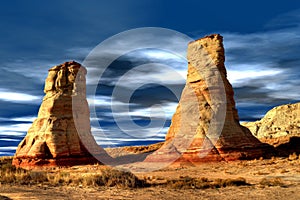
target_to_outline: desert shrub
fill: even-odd
[[[85,186],[101,186],[112,187],[116,186],[117,187],[128,188],[132,188],[143,187],[147,185],[145,180],[141,180],[136,177],[135,175],[130,172],[124,171],[120,171],[115,169],[107,168],[109,169],[104,169],[100,172],[96,174],[83,174],[82,176],[78,177],[73,177],[72,184],[80,185]]]
[[[284,185],[284,183],[282,179],[278,177],[274,177],[276,178],[264,178],[258,183],[262,186],[279,186],[283,187]]]
[[[48,181],[48,180],[46,172],[38,171],[30,171],[29,174],[30,180],[36,183],[42,183]]]
[[[14,175],[10,173],[2,173],[1,171],[0,178],[0,183],[14,183],[16,179],[15,175]]]
[[[134,188],[146,186],[146,181],[138,179],[135,175],[130,172],[116,170],[114,169],[105,169],[100,172],[102,173],[94,174],[85,174],[79,177],[78,174],[71,174],[67,172],[55,172],[37,171],[33,171],[25,170],[20,168],[16,168],[9,163],[5,163],[1,165],[0,178],[0,183],[13,184],[34,184],[45,183],[56,186],[59,185],[67,185],[71,184],[75,185],[94,186],[103,186],[112,187],[116,186],[119,187]]]
[[[67,185],[73,182],[74,178],[71,177],[70,173],[64,172],[50,173],[50,172],[46,174],[48,182],[52,185]],[[77,179],[79,179],[75,177],[75,181]]]
[[[11,164],[12,160],[12,157],[0,157],[0,183],[7,184],[35,184],[46,183],[52,185],[67,185],[71,184],[75,185],[96,186],[103,186],[114,187],[112,186],[122,187],[133,188],[146,186],[146,181],[138,179],[135,175],[130,172],[125,171],[121,171],[114,169],[110,168],[102,169],[98,174],[92,174],[86,173],[82,175],[78,174],[72,174],[68,172],[61,171],[57,172],[37,171],[26,170],[21,168],[17,168]]]
[[[244,178],[240,177],[241,178],[231,179],[216,179],[213,184],[216,188],[231,186],[238,186],[249,185]]]
[[[15,183],[19,181],[21,176],[22,177],[25,176],[27,172],[28,171],[20,168],[17,168],[11,164],[11,159],[5,157],[0,159],[0,182],[3,183]]]
[[[17,168],[10,163],[12,162],[4,162],[6,163],[1,163],[1,167],[0,169],[1,173],[14,173],[25,172],[26,170],[19,168]]]
[[[181,177],[178,179],[168,180],[166,184],[170,187],[176,189],[180,189],[197,188],[197,189],[204,188],[208,188],[210,183],[209,183],[207,179],[200,179],[198,180],[194,178],[192,178],[188,176],[183,176],[185,177]]]
[[[13,166],[9,164],[6,164],[1,166],[0,178],[0,182],[2,183],[17,184],[42,183],[48,180],[45,172],[38,172],[25,170],[20,168],[16,168]]]
[[[135,188],[138,187],[142,187],[146,185],[144,180],[142,180],[138,179],[135,175],[130,172],[126,171],[121,171],[114,169],[107,169],[102,171],[102,174],[95,177],[96,178],[95,183],[100,186],[103,185],[110,187],[114,186],[125,187]]]
[[[21,173],[16,173],[15,175],[16,179],[16,183],[23,184],[35,184],[47,182],[48,180],[46,172],[38,171],[25,171]]]
[[[244,178],[230,179],[223,179],[209,180],[206,178],[192,178],[187,176],[185,177],[180,177],[179,179],[169,180],[168,180],[166,184],[170,187],[176,189],[187,189],[194,188],[199,189],[214,188],[218,188],[230,186],[237,186],[248,185],[248,184]]]
[[[104,185],[101,181],[100,175],[87,175],[80,179],[81,184],[85,186],[104,186]]]

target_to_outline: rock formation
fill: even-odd
[[[86,73],[86,69],[75,61],[71,61],[55,66],[50,69],[46,80],[44,89],[45,95],[39,110],[37,118],[29,129],[25,137],[18,146],[13,160],[13,164],[18,167],[29,168],[40,166],[66,166],[82,164],[91,164],[99,162],[86,150],[86,145],[93,150],[92,154],[104,159],[109,159],[109,156],[96,143],[91,133],[88,104],[86,98],[86,93],[85,89],[86,85],[85,77]]]
[[[293,148],[289,148],[289,151],[294,152],[300,152],[299,139],[300,141],[300,103],[291,104],[283,105],[276,107],[267,112],[265,116],[261,120],[254,122],[245,122],[241,124],[248,128],[252,133],[256,137],[260,140],[264,142],[268,143],[276,147],[290,145],[296,141],[298,141],[298,145],[297,149]]]
[[[241,125],[248,127],[252,134],[258,138],[275,138],[289,136],[300,136],[300,103],[295,103],[297,104],[292,104],[282,105],[274,108],[267,112],[265,116],[261,120],[254,122],[245,122]]]
[[[171,125],[166,136],[165,144],[157,151],[147,157],[144,162],[157,162],[188,161],[193,163],[200,162],[211,161],[245,159],[263,156],[264,151],[270,148],[270,146],[262,143],[252,135],[250,131],[239,124],[239,117],[235,105],[233,89],[227,78],[227,73],[224,64],[225,59],[222,36],[215,34],[192,42],[188,46],[187,56],[188,62],[188,72],[186,84],[181,96],[176,112],[173,116]]]

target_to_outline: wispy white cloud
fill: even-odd
[[[187,62],[179,62],[175,64],[178,65],[175,69],[173,64],[163,64],[151,63],[139,66],[138,68],[134,68],[127,72],[121,77],[121,81],[119,82],[115,82],[113,83],[118,85],[118,84],[122,83],[122,87],[133,88],[131,87],[136,87],[136,85],[143,86],[150,83],[160,84],[161,85],[166,86],[174,84],[184,84],[187,74]],[[119,80],[117,76],[115,80]],[[109,78],[110,82],[112,82],[111,78]]]
[[[55,60],[51,60],[45,59],[46,60],[40,59],[29,59],[31,60],[23,59],[18,59],[6,63],[2,63],[2,67],[1,68],[6,70],[9,72],[24,76],[26,78],[27,82],[33,81],[39,83],[39,84],[43,84],[47,75],[47,70],[51,67],[61,63],[55,63]],[[28,70],[28,72],[24,71],[24,69]],[[27,69],[30,68],[30,70]]]
[[[17,141],[15,142],[19,141],[20,141],[20,140],[8,138],[0,138],[0,141]],[[0,135],[1,135],[1,134],[0,133]]]
[[[42,97],[31,95],[29,94],[16,92],[10,91],[7,89],[1,89],[0,87],[0,100],[14,102],[19,102],[34,103],[41,102]]]
[[[172,103],[167,102],[159,105],[154,105],[151,107],[144,107],[133,109],[128,112],[123,112],[113,113],[118,117],[124,117],[126,118],[132,116],[130,117],[141,118],[147,117],[160,118],[165,118],[170,119],[175,112],[177,105],[177,103],[171,102]]]
[[[4,131],[3,133],[0,129],[0,135],[7,136],[7,137],[11,137],[14,136],[12,137],[17,136],[25,136],[26,135],[26,131],[21,132],[13,131],[14,130],[8,131]]]
[[[133,103],[120,102],[122,101],[115,100],[110,96],[101,95],[97,95],[95,96],[89,96],[87,99],[87,100],[90,106],[91,105],[100,107],[104,107],[109,108],[114,104],[114,106],[122,106],[137,105]]]
[[[0,128],[0,134],[11,135],[23,135],[27,132],[31,125],[31,123],[19,123],[21,124],[5,125],[1,125]]]
[[[0,147],[0,150],[5,150],[3,151],[8,150],[16,150],[17,147],[13,146],[8,146],[6,147]]]
[[[273,77],[280,76],[280,74],[284,73],[284,69],[279,69],[267,67],[269,65],[267,64],[262,63],[260,64],[254,64],[250,65],[244,64],[240,64],[238,65],[240,69],[241,70],[228,70],[228,78],[231,84],[235,87],[239,87],[251,84],[251,80],[252,81],[256,79],[263,79],[267,77]]]
[[[8,118],[5,120],[9,120],[17,122],[19,121],[26,122],[32,122],[38,117],[36,116],[26,116],[22,117],[18,117],[12,118]]]
[[[155,117],[160,118],[160,117],[164,118],[165,117],[169,118],[173,115],[175,111],[177,106],[177,102],[164,102],[156,107],[144,107],[139,106],[139,104],[133,103],[128,103],[115,100],[114,101],[110,100],[113,98],[107,96],[99,95],[94,98],[90,97],[88,100],[89,104],[93,104],[98,107],[111,109],[112,105],[116,107],[115,112],[117,110],[119,112],[115,113],[114,112],[114,116],[119,117],[124,117],[126,118],[131,116],[132,117]],[[105,115],[108,117],[113,117],[113,114],[108,114],[110,115]],[[128,110],[123,107],[129,108],[130,107],[132,108],[128,109],[129,112],[123,110]],[[91,120],[96,120],[99,118],[94,118]]]

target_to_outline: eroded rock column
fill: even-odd
[[[37,118],[29,129],[26,135],[17,148],[13,161],[14,166],[29,168],[39,166],[68,166],[82,164],[92,164],[100,162],[92,156],[86,147],[87,143],[96,150],[92,153],[99,157],[97,158],[109,159],[109,157],[102,148],[97,145],[91,133],[89,110],[88,104],[86,98],[86,80],[85,82],[86,69],[74,60],[51,68],[46,79],[44,89],[45,95],[39,110]],[[75,123],[83,123],[78,127]]]
[[[187,56],[188,62],[188,72],[186,84],[177,108],[173,116],[171,125],[166,136],[166,141],[163,147],[151,155],[147,157],[145,161],[154,162],[188,161],[193,163],[211,161],[246,159],[258,157],[262,156],[270,147],[262,143],[252,135],[248,129],[239,124],[239,119],[237,110],[235,106],[234,93],[231,85],[227,79],[227,72],[224,64],[225,60],[223,42],[223,38],[218,34],[214,34],[192,42],[188,46]]]

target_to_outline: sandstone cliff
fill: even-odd
[[[50,69],[46,80],[44,89],[45,95],[39,110],[37,118],[29,129],[26,135],[17,148],[13,161],[14,166],[29,168],[37,166],[67,166],[81,164],[92,164],[98,162],[86,149],[87,144],[92,149],[94,154],[102,158],[109,159],[109,156],[96,143],[91,133],[88,104],[86,98],[86,93],[85,89],[86,85],[85,77],[86,73],[86,69],[78,63],[71,61],[55,66]]]
[[[263,156],[264,152],[268,150],[270,146],[262,143],[256,138],[251,133],[248,129],[239,124],[239,119],[233,96],[233,90],[231,85],[227,79],[227,75],[224,63],[225,60],[222,35],[214,34],[190,43],[188,46],[188,51],[187,55],[188,61],[188,72],[186,84],[184,89],[176,111],[172,119],[172,123],[166,136],[166,142],[158,151],[147,157],[145,161],[151,162],[156,161],[166,162],[174,160],[182,160],[194,162],[245,159]]]

